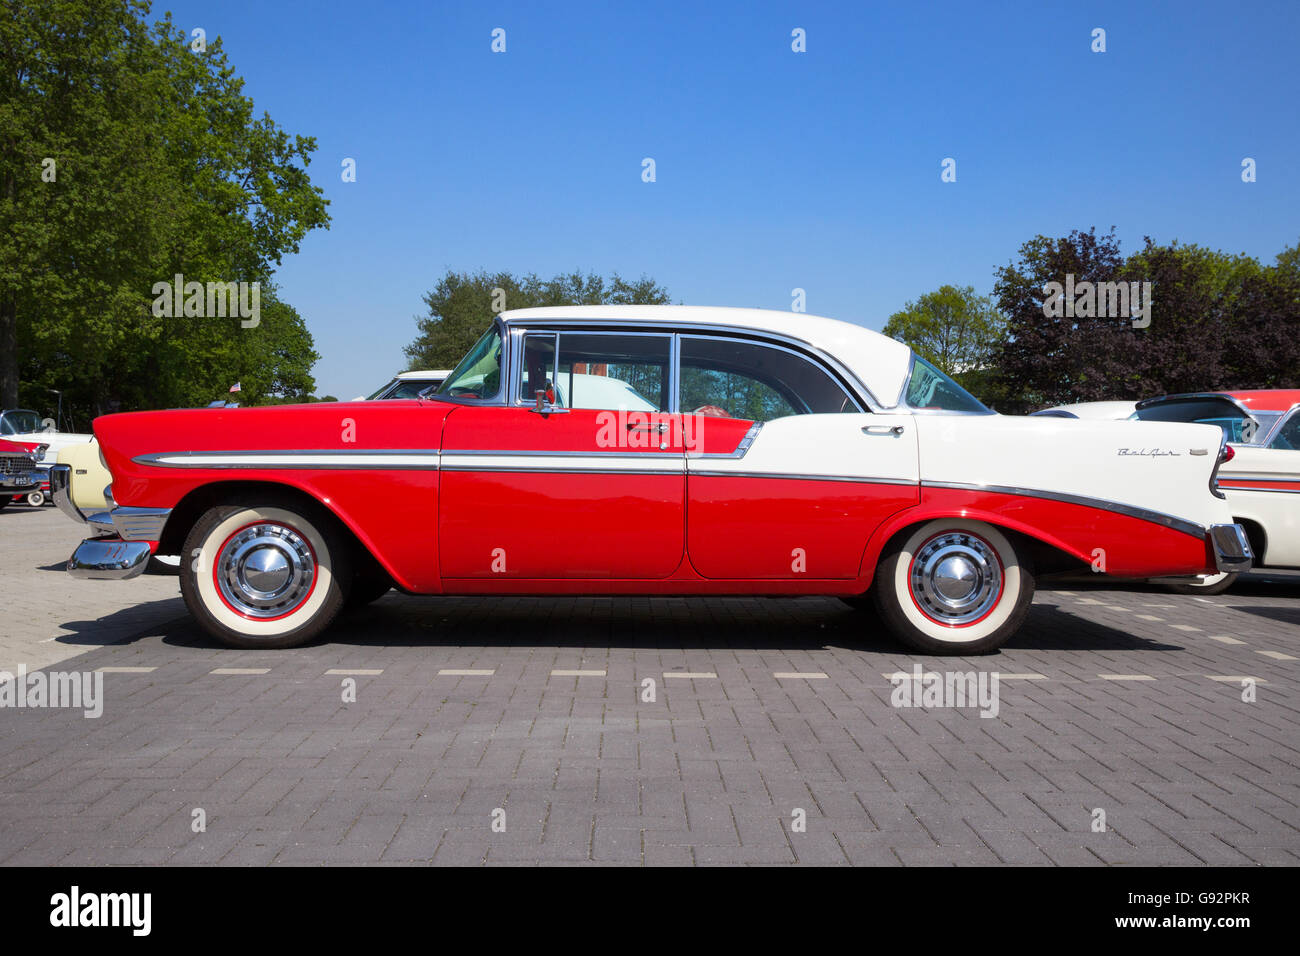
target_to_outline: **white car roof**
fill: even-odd
[[[420,370],[418,371],[407,371],[398,373],[395,377],[399,380],[420,379],[436,377],[440,377],[444,379],[451,374],[451,370]]]
[[[537,319],[612,320],[649,324],[660,323],[676,325],[695,324],[771,333],[797,340],[835,359],[856,376],[883,408],[897,405],[910,367],[911,349],[902,343],[876,332],[850,322],[802,313],[755,309],[690,306],[630,305],[596,305],[522,309],[503,312],[499,317],[507,323],[525,324]]]

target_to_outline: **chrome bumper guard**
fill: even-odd
[[[160,540],[161,534],[171,509],[118,506],[114,505],[105,511],[87,514],[81,511],[71,499],[71,467],[66,464],[56,464],[50,470],[50,490],[55,503],[67,516],[80,523],[89,524],[93,529],[106,535],[117,535],[121,540],[131,542],[156,542]],[[107,497],[106,488],[106,504],[112,500]]]
[[[1217,570],[1221,572],[1239,572],[1249,570],[1253,562],[1253,553],[1248,539],[1242,526],[1238,524],[1215,524],[1210,527],[1208,536],[1214,552]]]
[[[86,539],[81,543],[67,562],[67,572],[76,578],[94,580],[124,580],[136,577],[143,573],[148,565],[151,552],[148,542],[124,541],[116,537]]]

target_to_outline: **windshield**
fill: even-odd
[[[499,328],[494,324],[478,341],[436,392],[437,397],[456,398],[465,397],[485,399],[494,398],[500,390],[501,376],[502,338]]]
[[[919,355],[914,355],[914,363],[905,394],[906,403],[914,409],[983,413],[992,413],[987,408],[952,379]]]
[[[39,432],[43,430],[42,421],[39,415],[35,411],[17,409],[5,412],[0,418],[0,435],[13,435]]]

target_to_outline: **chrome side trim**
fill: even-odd
[[[71,466],[67,464],[54,464],[49,471],[49,477],[52,497],[56,505],[66,516],[79,523],[86,523],[86,517],[72,501],[70,488],[71,478]]]
[[[1168,527],[1174,530],[1203,539],[1208,532],[1206,527],[1195,522],[1160,512],[1108,500],[1078,495],[1017,487],[974,483],[933,481],[923,480],[920,485],[926,488],[942,488],[980,491],[1051,500],[1113,512]]]
[[[682,453],[640,452],[623,450],[603,451],[552,451],[530,450],[446,450],[442,452],[443,457],[487,457],[491,456],[527,458],[531,457],[544,458],[604,458],[608,457],[632,459],[646,458],[665,459],[681,459]],[[443,464],[443,470],[451,467]]]
[[[348,450],[326,449],[306,450],[282,449],[278,450],[248,450],[168,452],[140,455],[132,459],[135,463],[156,467],[217,469],[284,468],[327,469],[332,468],[373,469],[437,469],[440,451],[433,449],[362,449]]]
[[[66,571],[75,578],[97,580],[125,580],[139,576],[147,567],[151,551],[148,543],[123,541],[116,538],[93,538],[82,541],[67,562]]]
[[[806,474],[717,470],[700,470],[688,469],[688,477],[736,477],[749,478],[841,482],[867,484],[882,484],[914,487],[919,483],[913,480],[881,477]]]
[[[680,470],[658,469],[659,470],[629,468],[625,469],[572,466],[542,468],[522,465],[504,465],[496,464],[484,465],[454,464],[444,466],[441,471],[448,472],[500,473],[525,473],[539,475],[564,474],[595,474],[611,476],[620,475],[682,477],[685,473]]]
[[[742,437],[735,450],[729,453],[693,453],[688,450],[686,457],[692,460],[709,459],[743,459],[763,427],[763,422],[754,422]]]

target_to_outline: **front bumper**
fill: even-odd
[[[1216,524],[1210,526],[1207,537],[1215,558],[1216,567],[1219,572],[1239,572],[1249,570],[1252,565],[1254,556],[1248,539],[1242,526],[1238,524]]]
[[[124,580],[136,577],[143,573],[148,565],[152,550],[149,543],[137,541],[124,541],[115,536],[88,539],[81,542],[67,562],[67,570],[74,578],[97,580]]]
[[[27,471],[0,475],[0,494],[23,494],[39,490],[46,479],[45,473],[41,470],[34,469]]]

